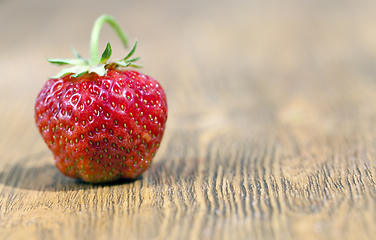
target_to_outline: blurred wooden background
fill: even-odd
[[[150,1],[94,1],[0,0],[0,239],[278,239],[371,239],[376,237],[376,4],[372,1],[241,1]],[[169,116],[165,138],[150,169],[139,180],[106,185],[91,185],[63,177],[54,166],[53,158],[34,125],[34,100],[47,78],[61,70],[45,61],[46,57],[69,58],[71,43],[84,56],[88,57],[90,32],[95,19],[103,13],[112,14],[127,32],[131,40],[138,39],[139,45],[136,55],[142,56],[146,65],[141,71],[159,80],[168,95]],[[101,50],[109,40],[113,46],[114,58],[120,58],[127,52],[110,28],[106,26],[101,35]]]

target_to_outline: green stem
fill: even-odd
[[[116,22],[114,18],[108,15],[101,15],[96,21],[92,30],[90,46],[90,50],[91,62],[92,65],[96,65],[99,63],[100,59],[98,50],[98,46],[99,36],[102,25],[106,22],[111,26],[118,35],[122,41],[125,47],[128,47],[128,39],[126,35],[122,30],[118,23]]]

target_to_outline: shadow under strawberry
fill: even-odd
[[[58,171],[58,170],[51,161],[51,154],[47,151],[45,151],[40,153],[24,157],[6,165],[3,171],[0,172],[0,184],[14,188],[18,188],[28,190],[51,191],[66,191],[90,189],[107,186],[112,186],[132,183],[141,179],[142,177],[136,179],[130,180],[125,179],[109,183],[95,184],[87,183],[81,180],[68,178]]]

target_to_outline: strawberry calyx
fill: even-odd
[[[69,65],[71,66],[62,70],[56,75],[51,78],[59,78],[69,74],[74,78],[79,77],[86,73],[95,73],[100,76],[104,76],[109,68],[110,69],[121,67],[126,67],[130,66],[135,67],[142,67],[134,63],[139,59],[139,57],[131,58],[135,51],[137,46],[137,39],[135,42],[134,46],[125,58],[112,62],[108,61],[112,54],[112,49],[110,43],[107,43],[106,47],[99,59],[98,47],[99,35],[101,27],[104,23],[108,23],[115,31],[119,37],[122,41],[125,47],[129,46],[128,45],[128,38],[114,18],[108,15],[101,15],[96,21],[93,28],[91,36],[90,49],[90,59],[86,59],[80,56],[76,50],[72,46],[72,51],[76,58],[74,59],[51,59],[49,58],[47,59],[50,63],[58,65]]]

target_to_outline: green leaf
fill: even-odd
[[[71,45],[71,49],[75,57],[79,59],[83,59],[76,50],[73,46],[74,45]]]
[[[116,63],[116,64],[123,67],[127,67],[131,65],[132,64],[124,61],[119,61],[114,63]]]
[[[110,57],[112,53],[112,51],[110,43],[107,43],[107,45],[103,53],[102,52],[102,56],[100,62],[101,63],[105,64],[106,62]]]
[[[144,64],[143,62],[142,65],[135,64],[131,63],[130,66],[133,67],[137,68],[141,68],[145,65]]]
[[[106,74],[107,70],[105,67],[105,65],[101,65],[99,66],[91,67],[89,70],[89,72],[93,72],[100,76],[104,76]]]
[[[77,77],[81,76],[89,71],[90,67],[88,66],[81,66],[80,68],[76,68],[78,69],[74,72],[76,73],[71,76],[73,77]]]
[[[81,59],[49,59],[47,58],[48,61],[53,64],[62,65],[83,65],[85,64],[85,60]]]
[[[135,51],[137,46],[137,40],[136,40],[134,45],[132,49],[125,58],[122,59],[122,61],[124,61],[131,57]]]
[[[114,63],[122,67],[127,67],[129,66],[137,68],[141,68],[145,65],[144,64],[143,62],[142,65],[134,64],[135,59],[136,60],[138,60],[138,58],[135,58],[134,61],[130,61],[132,60],[124,61],[119,61]]]
[[[127,67],[129,66],[134,62],[140,59],[140,57],[136,57],[138,58],[134,58],[129,60],[121,60],[114,63],[118,64],[118,65],[123,67]]]
[[[130,63],[134,62],[140,59],[140,57],[138,57],[128,60],[127,60],[124,62]]]
[[[50,78],[59,78],[71,73],[76,73],[80,67],[78,66],[71,66],[73,67],[69,67],[62,70],[57,74],[54,76]]]

